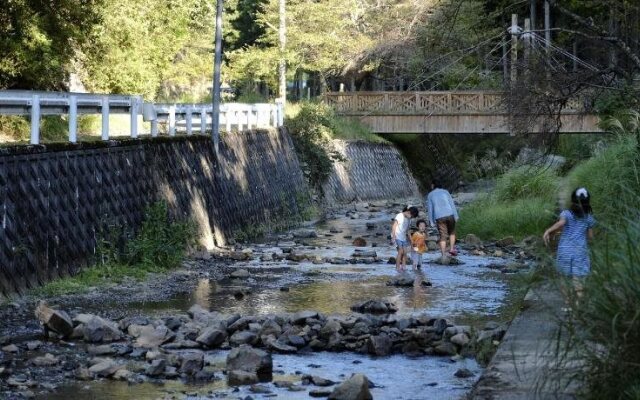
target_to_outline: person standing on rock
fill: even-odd
[[[397,247],[396,268],[398,272],[404,271],[406,263],[405,259],[410,242],[408,232],[412,218],[416,218],[418,215],[418,209],[413,206],[408,206],[395,216],[391,230],[391,243]]]
[[[562,274],[572,279],[576,294],[580,297],[582,290],[581,280],[590,273],[590,262],[588,246],[588,240],[593,239],[593,228],[596,222],[592,214],[592,209],[590,205],[590,196],[586,188],[578,188],[571,194],[571,205],[569,210],[564,210],[560,213],[559,220],[544,232],[543,237],[545,244],[549,245],[550,235],[562,229],[556,257],[556,266]]]
[[[456,223],[459,218],[458,213],[451,195],[447,190],[443,189],[441,185],[437,180],[433,180],[431,186],[432,191],[428,194],[426,202],[426,207],[428,214],[430,225],[437,227],[439,234],[439,245],[442,257],[445,257],[447,240],[449,238],[450,246],[449,255],[454,256],[458,255],[455,247],[456,237]]]

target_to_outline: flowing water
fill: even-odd
[[[505,263],[505,260],[461,254],[459,258],[465,264],[458,266],[441,266],[429,263],[438,258],[438,254],[430,252],[421,271],[413,272],[409,266],[407,273],[432,281],[433,287],[414,286],[407,288],[387,287],[386,281],[396,274],[395,266],[385,262],[338,265],[317,261],[324,257],[339,257],[349,259],[356,249],[351,243],[353,237],[363,237],[368,243],[368,250],[373,250],[382,261],[396,255],[387,238],[393,210],[381,205],[381,211],[361,212],[354,218],[340,214],[315,227],[318,237],[298,240],[293,252],[318,257],[315,262],[259,261],[260,256],[283,252],[274,242],[246,246],[253,251],[253,260],[235,263],[234,267],[250,270],[251,278],[241,281],[230,279],[218,281],[202,279],[191,293],[183,294],[167,300],[128,305],[149,314],[161,316],[185,311],[195,304],[220,312],[246,315],[271,314],[309,309],[328,314],[349,312],[352,304],[371,299],[381,299],[397,304],[399,315],[424,314],[446,317],[463,324],[469,316],[480,316],[485,319],[499,318],[499,312],[508,290],[507,282],[501,273],[485,267],[491,263]],[[351,353],[330,353],[322,352],[299,355],[274,355],[274,381],[300,381],[300,374],[313,374],[339,382],[354,372],[363,373],[378,387],[372,390],[375,399],[459,399],[468,392],[482,370],[473,359],[451,360],[445,357],[424,357],[412,359],[401,355],[377,358]],[[312,386],[301,392],[276,387],[271,383],[264,384],[273,392],[267,395],[251,393],[248,387],[228,388],[219,367],[207,367],[216,370],[219,380],[203,385],[167,381],[159,384],[146,383],[137,385],[108,381],[65,386],[41,398],[54,399],[84,398],[91,399],[222,398],[261,398],[276,396],[283,399],[307,399]],[[223,362],[226,352],[212,351],[207,353],[214,366]],[[475,374],[475,378],[457,379],[453,374],[461,368],[467,368]],[[240,289],[252,292],[240,300],[233,296]],[[279,241],[291,241],[292,237],[282,237]]]

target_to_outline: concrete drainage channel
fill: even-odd
[[[82,296],[54,299],[49,302],[69,311],[76,325],[72,339],[36,342],[37,332],[27,330],[22,338],[3,337],[0,393],[8,398],[31,397],[52,399],[83,398],[103,399],[210,398],[295,398],[327,397],[355,373],[366,375],[368,390],[375,399],[459,398],[469,392],[482,371],[470,351],[477,341],[500,339],[505,328],[488,320],[500,320],[500,309],[508,292],[508,273],[528,265],[518,246],[508,245],[493,253],[489,247],[483,252],[464,246],[457,266],[445,266],[429,263],[420,271],[406,273],[407,288],[387,284],[397,278],[394,266],[387,262],[394,253],[387,240],[389,222],[402,203],[382,202],[375,204],[351,206],[335,210],[324,223],[311,230],[294,231],[260,244],[238,247],[221,258],[204,256],[154,284],[138,287],[137,292],[145,292],[143,305],[139,295],[111,303],[104,297],[101,308],[93,301],[82,304]],[[230,353],[247,344],[272,356],[271,375],[266,378],[250,370],[240,373],[228,371]],[[178,273],[189,277],[181,290],[161,291],[163,279],[172,280]],[[27,326],[35,326],[31,308],[24,312]],[[356,238],[364,240],[366,248],[353,246]],[[432,251],[427,258],[432,262],[439,258]],[[104,327],[91,319],[101,317]],[[115,289],[104,289],[106,298]],[[356,312],[351,309],[356,305],[364,306]],[[136,292],[134,283],[127,290]],[[94,313],[95,317],[77,314]]]

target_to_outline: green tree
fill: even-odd
[[[21,89],[63,89],[75,54],[92,42],[92,29],[101,19],[98,11],[102,4],[102,0],[4,0],[0,8],[0,88]]]

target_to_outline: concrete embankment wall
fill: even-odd
[[[164,138],[43,146],[20,146],[0,150],[0,207],[2,226],[0,233],[0,292],[6,294],[34,287],[53,278],[70,273],[90,262],[103,231],[114,225],[134,229],[140,226],[146,206],[158,200],[166,200],[175,218],[189,218],[196,222],[201,243],[208,247],[225,242],[236,229],[252,224],[267,224],[294,216],[309,200],[309,193],[290,137],[286,131],[273,132],[261,131],[226,135],[222,138],[218,158],[209,137]]]
[[[334,141],[336,149],[346,160],[334,163],[334,170],[330,177],[323,187],[325,198],[328,203],[384,199],[404,198],[419,195],[418,187],[414,178],[410,172],[404,158],[395,146],[388,144],[378,144],[363,142]]]

